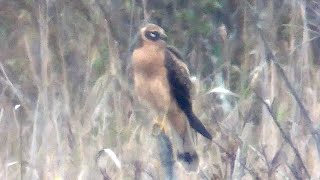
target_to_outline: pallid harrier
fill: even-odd
[[[189,76],[189,71],[186,65],[182,61],[182,57],[178,51],[173,47],[167,46],[166,41],[167,36],[162,28],[154,24],[148,24],[139,30],[139,37],[141,42],[140,46],[135,49],[132,55],[133,67],[133,71],[135,90],[136,94],[141,101],[157,112],[157,116],[156,119],[162,128],[166,119],[169,121],[172,129],[177,150],[177,159],[180,161],[187,171],[196,171],[198,167],[199,161],[198,156],[195,150],[193,142],[191,137],[189,125],[200,134],[211,140],[212,136],[206,129],[199,119],[195,115],[192,109],[191,90],[192,85]]]

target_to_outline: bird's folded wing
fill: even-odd
[[[166,50],[165,59],[165,66],[167,70],[167,76],[169,83],[170,87],[170,91],[172,95],[175,99],[180,109],[184,112],[188,119],[190,126],[205,137],[209,139],[212,138],[210,134],[206,129],[199,119],[195,116],[192,109],[192,105],[190,92],[192,87],[192,83],[189,77],[189,71],[187,67],[184,63],[180,61],[182,58],[181,54],[174,48],[169,46]]]

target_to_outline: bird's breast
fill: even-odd
[[[171,99],[170,96],[170,92],[168,83],[166,77],[162,76],[159,76],[147,77],[141,74],[135,74],[135,79],[134,77],[135,85],[135,91],[141,101],[146,105],[150,106],[158,111],[162,111],[163,112],[167,110],[170,104]]]
[[[167,77],[167,71],[164,64],[165,58],[164,51],[153,47],[147,48],[146,47],[139,49],[135,50],[132,57],[133,63],[134,78],[135,90],[137,95],[141,101],[150,106],[158,111],[165,111],[170,104],[171,99],[170,96],[170,89]]]

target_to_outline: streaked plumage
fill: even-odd
[[[213,138],[193,112],[192,108],[191,91],[192,86],[189,75],[189,71],[186,65],[182,61],[182,57],[178,51],[173,47],[167,46],[166,41],[166,36],[164,30],[159,26],[152,24],[148,24],[139,31],[141,43],[139,47],[135,49],[132,55],[135,91],[140,101],[156,111],[159,119],[167,119],[170,123],[175,138],[174,138],[177,150],[177,159],[182,163],[186,170],[191,171],[195,171],[198,166],[199,160],[191,138],[189,125],[199,133],[209,139]]]

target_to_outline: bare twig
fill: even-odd
[[[147,6],[148,0],[142,0],[143,5],[144,17],[145,21],[147,18],[148,20],[150,16],[147,10]]]
[[[236,158],[236,156],[232,154],[225,148],[219,143],[213,139],[212,142],[219,147],[219,149],[223,151],[227,155],[228,159],[232,162],[234,162]],[[255,179],[259,179],[259,177],[257,173],[252,169],[251,168],[246,166],[246,162],[245,162],[241,159],[240,158],[239,162],[242,167],[248,172],[249,172],[251,176]]]
[[[104,7],[99,0],[97,0],[95,1],[99,8],[105,20],[104,23],[104,25],[106,32],[108,46],[110,49],[110,57],[109,55],[110,61],[110,72],[112,76],[115,76],[119,70],[119,59],[118,44],[115,40],[111,30],[110,18],[107,12]]]
[[[119,170],[120,168],[121,170],[121,163],[114,152],[110,149],[104,149],[100,151],[99,151],[96,158],[96,162],[102,175],[104,180],[109,180],[113,179],[111,178],[106,170],[106,168],[107,164],[102,164],[108,162],[113,162]],[[109,157],[112,161],[109,161],[103,162],[103,156],[105,156]]]
[[[272,53],[270,48],[262,31],[260,28],[258,28],[263,42],[264,42],[265,47],[268,54],[269,59],[275,66],[281,77],[285,83],[287,88],[294,98],[298,105],[304,117],[308,131],[309,131],[316,142],[320,142],[320,135],[318,131],[313,127],[311,118],[310,117],[308,112],[303,104],[302,100],[299,97],[296,91],[293,87],[280,64],[276,62],[276,58],[273,53]],[[317,145],[318,153],[320,157],[320,143],[316,143]]]
[[[32,46],[30,41],[27,36],[28,35],[24,35],[24,40],[25,48],[27,56],[28,59],[30,63],[30,67],[33,79],[33,81],[36,85],[39,90],[41,89],[41,82],[38,76],[37,77],[36,67],[35,69],[36,65],[36,61],[32,53],[32,51],[31,46]]]
[[[40,93],[42,98],[44,113],[45,118],[49,118],[48,116],[49,112],[48,107],[49,102],[48,97],[48,86],[49,82],[48,75],[49,57],[48,40],[48,28],[47,5],[47,1],[41,1],[41,3],[39,3],[39,10],[38,8],[39,13],[38,24],[39,22],[40,43],[40,47],[41,67],[41,77],[42,85],[41,90],[42,92]]]
[[[275,123],[279,130],[281,134],[281,135],[290,146],[293,150],[298,160],[306,174],[308,178],[309,179],[310,179],[310,175],[304,163],[298,150],[294,145],[290,137],[285,132],[278,121],[275,114],[271,108],[266,101],[262,100],[264,99],[257,94],[259,93],[255,93],[257,98],[264,104],[272,118],[273,122]]]
[[[22,141],[23,143],[22,128],[22,122],[20,119],[19,124],[19,133],[18,131],[19,137],[19,155],[20,167],[19,171],[20,169],[20,180],[24,179],[23,178],[23,145]],[[13,109],[14,120],[17,122],[18,121],[17,118],[15,110]]]
[[[267,61],[271,61],[275,66],[280,76],[285,83],[286,86],[290,93],[294,98],[298,105],[305,120],[307,129],[311,134],[315,141],[317,145],[318,154],[320,157],[320,135],[319,131],[314,128],[310,117],[309,114],[302,101],[299,97],[296,91],[293,87],[285,73],[283,69],[278,62],[278,60],[272,52],[271,48],[266,39],[266,37],[259,24],[257,22],[255,23],[254,23],[264,45],[267,56],[266,62]],[[256,21],[258,21],[259,17],[259,15],[253,10],[251,6],[247,3],[251,11],[250,11]]]
[[[31,114],[32,104],[29,100],[30,99],[26,99],[22,92],[17,88],[15,87],[9,78],[2,63],[0,61],[0,67],[1,71],[4,76],[4,78],[0,77],[0,82],[4,83],[5,84],[10,88],[14,95],[16,95],[22,105],[25,109],[28,115],[30,115]]]

